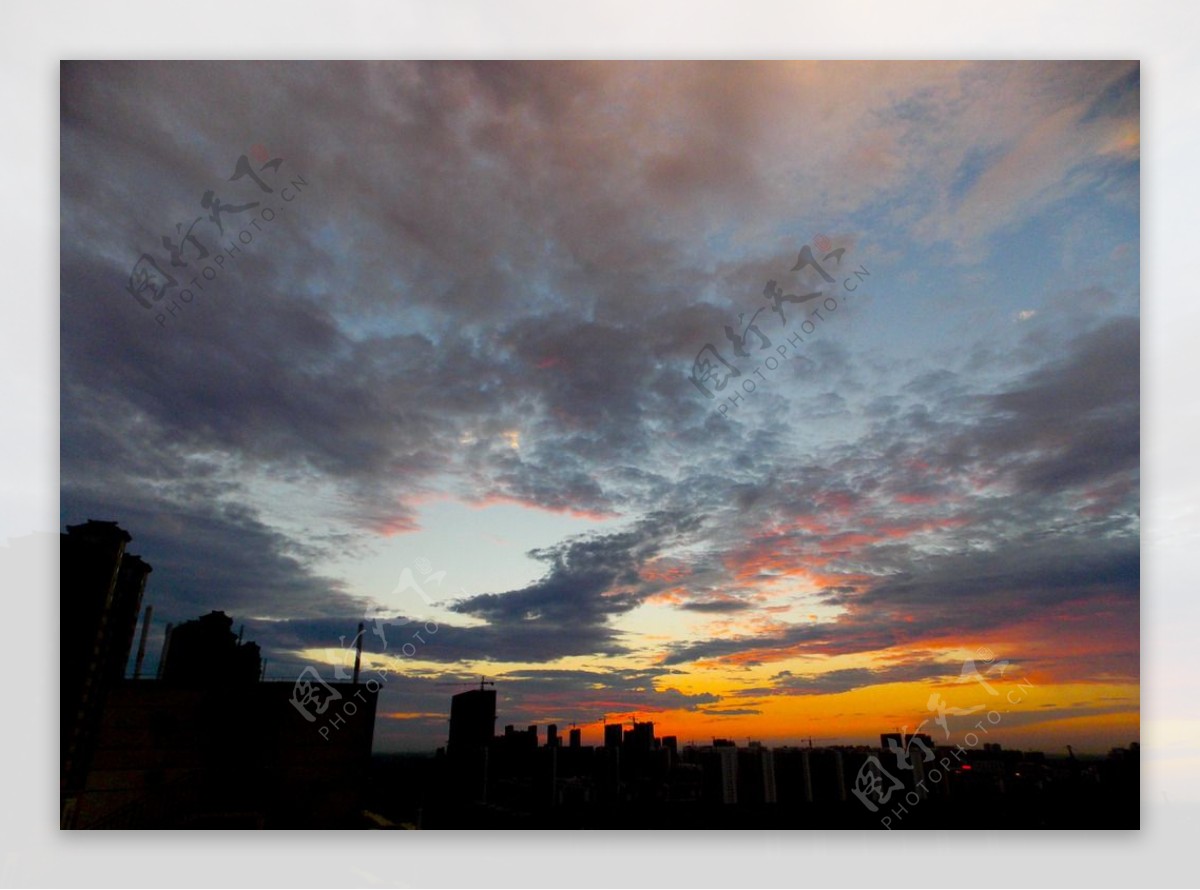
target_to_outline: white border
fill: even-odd
[[[6,573],[7,678],[0,801],[0,886],[506,886],[856,886],[923,887],[1195,885],[1185,859],[1200,836],[1200,789],[1176,783],[1170,761],[1154,759],[1155,744],[1174,745],[1176,755],[1200,763],[1199,647],[1180,647],[1180,622],[1196,631],[1200,612],[1189,588],[1190,543],[1200,526],[1187,501],[1196,491],[1197,396],[1200,314],[1192,301],[1200,252],[1194,244],[1200,97],[1194,6],[1174,0],[1143,0],[1139,3],[1008,0],[991,4],[964,2],[613,2],[578,4],[540,0],[512,2],[228,2],[104,4],[60,1],[7,6],[0,66],[3,160],[4,325],[0,334],[2,504],[48,540],[45,563],[29,578]],[[64,58],[1126,58],[1142,60],[1143,168],[1143,560],[1143,745],[1146,767],[1141,833],[892,834],[752,833],[429,834],[357,833],[352,835],[61,833],[55,828],[56,689],[51,657],[56,641],[58,442],[58,60]],[[1156,739],[1160,724],[1176,735]]]

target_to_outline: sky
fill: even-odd
[[[499,724],[577,724],[596,743],[604,720],[648,719],[682,740],[860,743],[906,726],[954,743],[980,721],[1004,745],[1101,752],[1139,738],[1139,69],[1136,62],[888,63],[64,63],[61,73],[61,523],[116,519],[151,566],[151,671],[165,626],[220,608],[265,650],[268,678],[292,680],[308,665],[331,678],[362,620],[366,666],[383,674],[375,750],[427,750],[445,743],[450,696],[486,676],[497,684]]]

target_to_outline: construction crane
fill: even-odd
[[[610,715],[620,719],[623,726],[625,719],[623,718],[628,718],[629,722],[637,723],[637,717],[636,713],[631,713],[627,714]],[[607,719],[609,715],[602,715],[602,723],[607,724],[608,720]]]
[[[461,688],[469,686],[474,688],[474,681],[467,683],[463,682],[451,683],[442,683],[436,684],[440,687],[446,687]],[[478,689],[482,692],[485,686],[495,686],[495,681],[487,680],[484,676],[480,676]]]

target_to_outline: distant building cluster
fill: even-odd
[[[556,724],[547,725],[542,739],[538,726],[507,726],[495,733],[497,693],[482,686],[452,696],[448,745],[439,751],[422,793],[419,823],[424,827],[567,827],[839,827],[898,828],[943,827],[967,816],[979,824],[1011,823],[1009,827],[1047,827],[1079,817],[1104,802],[1110,820],[1126,814],[1136,822],[1138,752],[1136,743],[1105,758],[1048,757],[1043,753],[1006,750],[994,742],[973,750],[940,745],[928,734],[882,733],[879,746],[769,746],[749,740],[744,747],[727,738],[713,738],[710,744],[679,744],[676,735],[657,736],[652,721],[611,722],[604,725],[602,746],[584,746],[578,727],[569,728],[565,744]]]

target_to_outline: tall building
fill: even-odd
[[[254,643],[241,643],[232,630],[232,619],[221,611],[212,611],[207,615],[181,624],[173,628],[161,671],[161,678],[165,683],[181,686],[227,686],[255,683],[260,679],[261,663],[259,647]]]
[[[152,568],[136,554],[124,553],[119,570],[109,621],[111,655],[108,660],[108,669],[114,682],[124,678],[130,653],[132,648],[146,585]]]
[[[777,798],[779,802],[791,805],[813,803],[813,792],[811,766],[809,757],[811,749],[788,746],[774,749],[773,753],[773,770],[776,780]]]
[[[772,750],[756,744],[744,749],[738,749],[737,760],[737,799],[739,803],[748,804],[773,803],[777,802],[777,789],[774,756]]]
[[[578,728],[571,728],[569,731],[569,747],[573,749],[577,749],[581,747],[581,730]]]
[[[86,773],[104,705],[111,687],[122,679],[131,648],[144,589],[151,567],[138,557],[125,551],[132,537],[114,522],[90,520],[83,524],[68,526],[60,541],[60,787],[65,796],[79,788]]]
[[[605,724],[604,729],[604,746],[607,748],[618,748],[621,746],[623,733],[623,724],[617,723],[615,724]]]
[[[649,751],[655,746],[654,727],[653,722],[634,722],[631,728],[624,732],[624,745],[628,750]]]
[[[480,688],[467,691],[454,695],[451,700],[451,707],[448,751],[452,754],[463,750],[483,748],[489,745],[493,737],[496,717],[496,690]]]
[[[815,804],[838,803],[845,802],[847,798],[846,768],[842,751],[835,748],[817,749],[807,751],[807,761],[812,799]]]
[[[715,761],[714,765],[716,769],[720,799],[723,804],[736,804],[738,800],[738,752],[735,746],[731,745],[713,746],[710,761]]]

